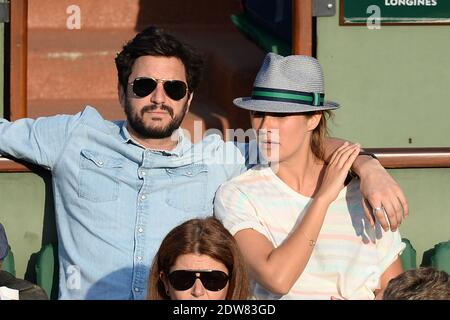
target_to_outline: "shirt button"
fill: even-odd
[[[141,175],[144,176],[146,175],[146,172],[145,171],[141,171]]]
[[[136,292],[139,292],[140,291],[139,288],[134,288],[135,293]]]
[[[138,261],[142,261],[142,257],[140,256],[138,256],[137,259]]]
[[[189,176],[193,175],[192,174],[192,172],[188,171],[186,174]]]
[[[103,165],[103,161],[98,161],[98,163],[97,161],[98,165],[102,166]]]
[[[141,197],[141,200],[145,200],[146,198],[145,194],[144,196],[143,194]]]
[[[142,227],[141,226],[138,230],[139,233],[142,233],[144,231]]]

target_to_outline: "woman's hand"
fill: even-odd
[[[350,144],[346,142],[334,152],[328,164],[319,190],[315,198],[324,201],[329,204],[335,200],[344,186],[345,180],[352,165],[360,151],[360,146],[357,144]]]

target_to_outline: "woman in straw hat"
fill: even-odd
[[[348,175],[350,168],[360,151],[359,145],[346,143],[337,150],[330,159],[324,160],[323,141],[327,131],[326,120],[331,110],[339,108],[338,103],[325,101],[322,69],[316,59],[304,56],[294,56],[282,57],[270,52],[266,57],[255,81],[252,96],[233,100],[236,106],[250,110],[252,126],[256,130],[261,155],[267,164],[257,166],[222,186],[216,195],[215,204],[215,214],[235,237],[248,265],[254,281],[253,294],[255,298],[272,299],[373,299],[387,284],[389,280],[402,272],[402,266],[399,257],[404,247],[398,231],[383,230],[378,222],[373,225],[364,213],[358,178],[351,179]],[[373,211],[385,211],[381,205]]]

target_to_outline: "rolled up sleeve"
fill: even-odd
[[[4,119],[0,119],[0,155],[7,155],[39,165],[49,169],[53,167],[63,150],[71,131],[78,123],[82,113],[75,115],[59,115],[51,117],[44,117],[36,119],[21,119],[14,122],[10,122]]]
[[[378,256],[379,266],[381,273],[384,273],[387,269],[401,254],[405,248],[405,244],[401,241],[401,236],[398,230],[394,232],[390,231],[384,232],[380,226],[380,228],[382,235],[381,239],[377,240],[376,245]]]

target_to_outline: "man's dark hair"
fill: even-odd
[[[201,73],[203,65],[203,61],[201,57],[192,47],[187,44],[183,43],[173,36],[161,28],[150,26],[139,33],[130,41],[124,46],[122,51],[117,56],[115,60],[118,73],[118,79],[120,84],[124,90],[125,94],[128,83],[128,79],[131,73],[133,65],[136,59],[142,56],[153,56],[174,57],[179,58],[185,67],[187,81],[189,92],[193,92],[198,86],[201,77]]]
[[[429,267],[409,270],[390,280],[383,294],[383,300],[450,300],[450,276],[445,272]]]

